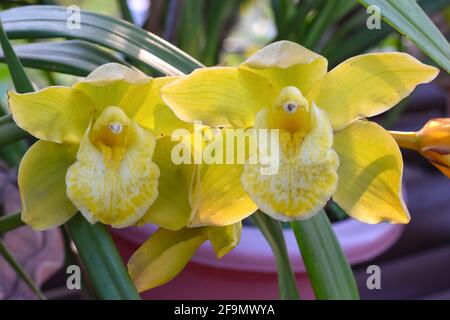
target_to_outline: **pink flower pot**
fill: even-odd
[[[279,299],[275,262],[269,246],[257,228],[244,226],[240,244],[221,260],[217,260],[208,242],[203,245],[180,275],[165,285],[148,291],[141,295],[146,299]],[[370,260],[388,249],[399,238],[403,229],[402,225],[385,224],[371,225],[362,223],[352,219],[348,219],[332,225],[341,244],[351,264],[357,264]],[[152,234],[156,227],[150,225],[140,228],[130,228],[112,231],[121,255],[126,259]],[[293,265],[302,299],[313,299],[314,297],[292,230],[284,230],[290,259]]]

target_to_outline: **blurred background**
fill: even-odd
[[[373,51],[402,51],[413,55],[426,64],[434,64],[428,57],[386,23],[381,22],[381,28],[372,30],[365,27],[369,14],[356,0],[226,0],[88,0],[4,1],[0,3],[0,10],[33,4],[44,5],[76,5],[82,9],[127,20],[165,39],[206,65],[237,65],[257,50],[276,40],[291,40],[325,56],[331,68],[352,56]],[[363,299],[450,299],[450,181],[417,153],[404,151],[405,169],[404,184],[407,203],[412,217],[411,224],[396,229],[389,240],[381,238],[363,240],[377,242],[380,249],[355,259],[353,265]],[[20,262],[49,299],[86,299],[95,297],[87,279],[83,280],[83,290],[70,291],[66,287],[66,266],[77,262],[77,254],[61,228],[40,233],[33,232],[26,226],[3,236],[3,242]],[[450,77],[443,70],[439,77],[430,84],[420,86],[411,96],[383,115],[374,119],[388,130],[417,131],[431,118],[449,117],[450,103]],[[238,288],[252,287],[255,293],[264,289],[267,293],[252,298],[277,298],[276,274],[256,268],[243,273],[230,269],[208,269],[210,265],[194,260],[178,279],[150,296],[154,298],[188,298],[196,295],[177,295],[177,283],[182,287],[198,275],[207,272],[212,277],[227,279],[231,288],[226,295],[221,295],[200,282],[196,288],[207,298],[247,298]],[[0,216],[20,211],[20,201],[17,187],[16,172],[20,157],[32,141],[23,141],[0,149]],[[34,295],[0,256],[0,299],[34,299]],[[450,0],[418,0],[420,5],[448,40],[450,30]],[[76,76],[34,69],[26,70],[37,87],[72,84]],[[7,67],[0,63],[0,111],[7,113],[6,90],[13,88]],[[366,285],[367,265],[379,265],[382,272],[382,290],[369,290]],[[327,211],[336,225],[342,225],[349,219],[331,202]],[[116,238],[125,258],[136,244],[121,238],[119,234]],[[14,45],[26,44],[31,41],[15,40]],[[143,70],[155,76],[160,75],[153,70]],[[346,241],[358,241],[363,235]]]

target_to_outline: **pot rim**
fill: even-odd
[[[259,230],[252,226],[243,226],[241,240],[238,246],[221,259],[218,260],[209,242],[204,243],[197,251],[191,261],[199,264],[216,268],[239,271],[262,272],[274,273],[277,271],[275,261],[269,245]],[[375,225],[363,223],[353,219],[349,218],[333,224],[333,228],[349,261],[353,265],[367,261],[379,255],[391,247],[398,239],[402,233],[405,225],[383,223]],[[111,229],[115,235],[139,246],[158,228],[154,225],[146,225],[138,228],[134,227],[123,229]],[[295,273],[305,273],[306,271],[292,230],[286,228],[284,232],[289,257]]]

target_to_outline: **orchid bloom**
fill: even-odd
[[[156,150],[153,158],[161,171],[159,190],[160,196],[144,217],[140,220],[138,224],[151,223],[161,226],[133,255],[128,262],[128,270],[138,290],[143,291],[159,286],[171,280],[184,268],[196,251],[208,239],[218,258],[222,257],[230,251],[239,243],[242,226],[238,218],[248,216],[257,210],[256,206],[239,183],[243,168],[239,165],[213,164],[175,164],[172,158],[172,153],[178,142],[167,135],[157,140]],[[208,226],[199,223],[198,217],[202,215],[213,217],[219,226]],[[200,146],[201,150],[192,150],[189,157],[216,142],[212,140]],[[223,219],[231,216],[236,217],[237,222],[231,224],[221,223]],[[181,121],[172,119],[172,128],[177,121],[184,125]]]
[[[176,117],[160,100],[159,87],[175,79],[170,77],[153,79],[139,72],[119,64],[106,64],[96,69],[88,76],[70,87],[49,87],[37,92],[24,94],[9,92],[9,104],[12,115],[17,125],[39,139],[27,152],[21,162],[18,177],[22,206],[22,220],[35,229],[42,230],[62,225],[79,210],[91,224],[98,221],[118,228],[133,225],[145,215],[158,196],[158,178],[161,172],[152,159],[156,143],[155,135],[160,135],[169,129],[164,128],[167,119]]]
[[[368,223],[387,221],[394,223],[407,223],[411,219],[402,197],[402,179],[403,164],[401,154],[395,141],[385,129],[365,118],[385,112],[411,93],[418,84],[429,82],[437,76],[439,69],[423,64],[405,53],[371,53],[350,58],[328,72],[325,58],[297,44],[286,41],[280,41],[263,48],[237,67],[217,67],[200,69],[163,87],[161,91],[163,100],[181,120],[190,123],[201,120],[206,126],[236,128],[278,129],[280,161],[278,173],[271,175],[260,175],[261,164],[245,164],[240,180],[243,187],[261,210],[274,218],[286,221],[311,217],[331,198],[353,217]],[[246,216],[224,215],[220,219],[220,225],[228,225],[241,220]],[[197,220],[199,225],[211,223],[209,212],[199,213]],[[237,184],[229,188],[239,188]]]
[[[408,132],[390,131],[391,134],[396,140],[401,147],[415,150],[421,154],[446,176],[450,179],[450,118],[436,118],[428,121],[422,129],[417,132]]]
[[[13,118],[19,126],[39,139],[26,153],[19,167],[19,183],[22,205],[22,219],[36,230],[43,230],[63,224],[79,210],[92,223],[97,221],[117,227],[152,223],[160,227],[130,259],[129,269],[137,288],[141,291],[163,284],[179,273],[199,246],[208,239],[219,258],[235,247],[240,240],[241,222],[222,227],[206,227],[192,228],[196,210],[191,207],[200,208],[206,212],[219,212],[226,216],[231,214],[248,215],[258,209],[242,188],[235,189],[227,193],[220,193],[224,186],[238,180],[242,170],[239,166],[233,167],[174,164],[171,158],[172,150],[176,142],[172,141],[170,135],[174,129],[192,128],[177,118],[160,98],[160,87],[177,79],[173,77],[151,78],[139,72],[118,64],[107,64],[96,69],[86,78],[70,87],[50,87],[35,93],[21,94],[9,92],[9,103]],[[217,176],[225,176],[218,184]]]

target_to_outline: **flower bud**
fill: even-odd
[[[419,152],[428,160],[449,178],[450,178],[450,118],[436,118],[438,119],[433,119],[427,122],[421,130],[417,132],[400,132],[392,131],[390,132],[400,146],[404,148],[413,149]]]

